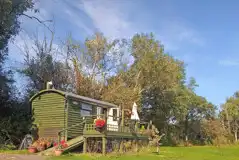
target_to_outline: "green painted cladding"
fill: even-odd
[[[67,102],[68,106],[67,122],[67,126],[70,127],[77,124],[81,123],[83,120],[83,116],[81,114],[81,105],[85,102],[78,101],[80,100],[70,99],[68,98]],[[73,138],[83,134],[84,125],[80,125],[69,129],[67,133],[67,135],[69,138]],[[93,121],[92,117],[85,117],[85,121],[88,123],[93,123]],[[92,110],[91,115],[94,114],[92,115],[96,114],[96,106],[93,106],[92,104]],[[86,102],[85,104],[87,104]]]
[[[32,106],[33,112],[34,124],[37,124],[38,128],[38,133],[39,137],[48,137],[46,138],[52,137],[57,138],[57,133],[61,130],[65,128],[66,117],[65,110],[65,97],[62,95],[56,92],[45,92],[40,94],[32,100]]]
[[[67,122],[68,127],[72,127],[71,126],[82,122],[83,120],[83,119],[80,114],[80,102],[78,101],[76,101],[72,99],[68,99],[67,102],[68,107]],[[67,131],[67,135],[69,138],[73,138],[79,136],[79,135],[83,135],[83,127],[85,126],[81,125],[79,126],[78,126],[71,128]]]

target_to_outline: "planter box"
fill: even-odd
[[[29,153],[36,153],[37,152],[37,148],[35,147],[29,147],[28,150]]]
[[[55,150],[55,155],[58,156],[62,155],[63,151],[64,150]]]

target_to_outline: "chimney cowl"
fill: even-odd
[[[48,90],[49,88],[50,90],[53,84],[52,81],[48,81],[50,82],[47,82],[46,89]]]

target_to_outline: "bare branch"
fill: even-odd
[[[52,20],[47,20],[43,21],[38,18],[34,16],[30,16],[26,14],[22,13],[21,15],[28,17],[28,18],[37,20],[39,23],[52,22]]]
[[[38,22],[42,24],[53,34],[53,31],[48,27],[50,26],[48,26],[44,23],[49,22],[54,22],[51,20],[47,20],[43,21],[38,18],[34,16],[30,16],[26,14],[22,13],[23,14],[19,14],[27,17],[28,17],[28,18],[37,20]]]

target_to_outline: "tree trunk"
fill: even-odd
[[[185,118],[185,141],[188,142],[188,114]]]
[[[228,130],[229,133],[231,133],[231,128],[229,118],[227,109],[225,110],[226,112],[226,118]]]
[[[235,141],[236,143],[238,139],[237,136],[238,128],[237,124],[237,120],[234,120],[234,128],[235,126],[234,135]]]
[[[235,142],[239,141],[238,140],[237,135],[237,131],[235,131],[234,134]]]

